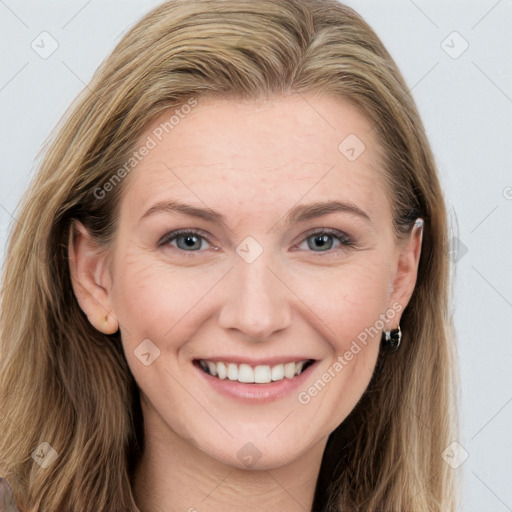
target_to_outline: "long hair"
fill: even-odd
[[[395,240],[403,240],[417,216],[424,218],[423,244],[415,290],[401,318],[403,341],[397,353],[380,353],[371,382],[353,411],[330,436],[325,449],[315,494],[314,510],[449,512],[456,511],[459,485],[456,472],[443,460],[443,452],[458,435],[458,371],[452,319],[447,214],[436,166],[418,111],[400,71],[376,34],[356,12],[334,0],[172,0],[151,11],[126,34],[70,108],[45,147],[39,170],[22,199],[10,237],[3,274],[0,322],[0,471],[11,482],[18,505],[26,510],[135,512],[132,490],[132,471],[144,447],[143,424],[138,390],[123,353],[120,334],[104,335],[93,328],[80,308],[72,289],[67,256],[71,221],[78,218],[106,249],[115,233],[123,182],[113,184],[148,124],[165,111],[209,97],[252,99],[313,91],[351,100],[372,124],[385,160],[381,171],[391,205]],[[52,454],[53,463],[44,468],[37,460],[37,450]],[[99,192],[110,183],[111,192],[99,200]]]

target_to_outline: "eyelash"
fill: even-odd
[[[331,255],[341,250],[344,251],[357,246],[350,237],[341,231],[329,228],[317,229],[307,234],[301,243],[317,235],[321,235],[322,234],[332,236],[338,239],[341,245],[336,249],[330,249],[326,251],[319,251],[318,255]],[[158,243],[158,248],[166,245],[177,238],[181,235],[192,235],[202,238],[212,245],[205,233],[199,230],[189,229],[181,229],[172,231],[163,236]],[[195,254],[203,251],[186,251],[176,247],[174,247],[184,253],[190,253],[189,256],[199,256]],[[315,251],[307,251],[310,252],[317,252]]]

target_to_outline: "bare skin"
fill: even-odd
[[[369,338],[351,358],[336,366],[366,327],[395,328],[415,286],[423,230],[413,229],[408,240],[397,245],[393,237],[390,205],[380,176],[381,154],[368,121],[348,102],[323,96],[291,96],[253,103],[220,99],[202,101],[152,148],[126,179],[115,242],[109,252],[99,251],[79,223],[69,251],[75,294],[92,324],[106,334],[120,329],[128,364],[141,390],[147,447],[135,474],[134,498],[140,511],[238,511],[311,511],[320,462],[329,434],[349,415],[369,384],[379,351],[380,334]],[[274,401],[244,400],[219,393],[193,361],[229,355],[261,361],[273,357],[315,359],[300,386]],[[326,201],[350,202],[369,217],[347,211],[336,211],[300,221],[288,219],[287,214],[297,206]],[[225,216],[225,224],[163,209],[144,215],[153,205],[173,200],[213,210]],[[337,147],[351,133],[366,145],[364,151],[352,161]],[[169,116],[168,112],[155,121],[140,138],[142,145]],[[144,346],[152,364],[143,364],[137,350],[145,339],[152,343]],[[308,391],[326,373],[332,376],[320,392]],[[197,233],[166,238],[161,245],[162,237],[175,229],[193,230]],[[241,255],[255,255],[262,251],[251,263]]]

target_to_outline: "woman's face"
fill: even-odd
[[[128,176],[120,209],[119,225],[108,266],[105,306],[118,318],[126,359],[142,392],[146,429],[165,438],[169,432],[219,461],[241,468],[268,469],[290,463],[325,439],[344,420],[362,396],[374,370],[383,328],[394,329],[414,287],[419,250],[418,237],[407,245],[394,245],[390,206],[379,174],[382,170],[381,157],[371,125],[350,103],[324,96],[296,95],[265,102],[242,102],[231,100],[203,100],[169,124],[173,111],[167,112],[154,122],[140,138],[138,163]],[[300,362],[315,361],[299,374]],[[217,375],[207,374],[200,364]]]

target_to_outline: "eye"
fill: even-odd
[[[168,233],[162,237],[158,243],[159,247],[170,244],[179,249],[188,252],[198,252],[202,247],[202,241],[208,243],[203,233],[195,230],[186,230],[178,230]]]
[[[318,229],[308,235],[308,236],[303,243],[306,242],[308,248],[315,252],[326,252],[331,253],[337,250],[346,250],[351,247],[355,247],[355,244],[349,236],[340,231],[332,229]],[[333,238],[339,242],[338,249],[332,250],[334,243]],[[318,251],[315,249],[321,249]]]
[[[307,238],[302,243],[306,242],[308,248],[314,252],[327,253],[331,254],[340,250],[347,250],[348,248],[355,247],[355,244],[349,236],[339,230],[327,229],[318,229],[308,234]],[[202,231],[186,229],[181,229],[170,232],[163,236],[158,243],[159,248],[160,247],[170,244],[180,250],[193,253],[204,249],[203,242],[210,245],[205,235]],[[336,239],[338,243],[337,249],[331,250],[335,244]]]

